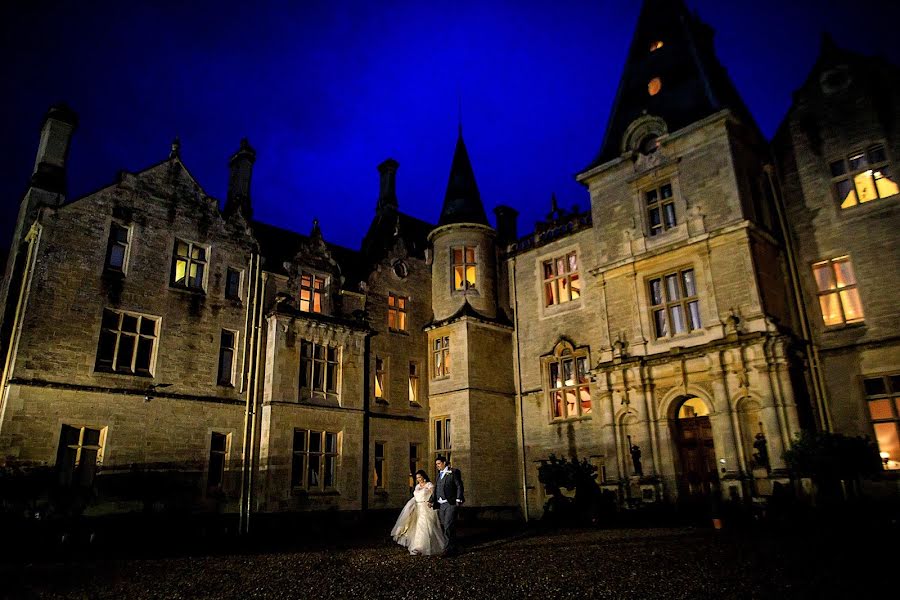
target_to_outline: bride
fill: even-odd
[[[447,540],[441,528],[437,513],[429,504],[434,490],[434,484],[430,482],[425,470],[418,470],[415,475],[416,483],[413,496],[403,509],[396,523],[391,532],[393,539],[402,546],[407,547],[411,555],[432,555],[442,553],[446,548]]]

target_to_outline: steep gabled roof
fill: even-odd
[[[439,226],[458,223],[472,223],[488,225],[487,219],[475,178],[473,170],[460,128],[453,159],[447,188],[441,214],[438,222]]]
[[[601,150],[587,169],[620,156],[622,140],[628,128],[635,120],[644,115],[659,117],[665,121],[668,132],[674,132],[726,108],[730,109],[748,126],[756,128],[756,124],[724,68],[715,55],[712,29],[689,11],[682,0],[644,0],[610,115]],[[659,78],[660,87],[654,95],[650,94],[650,81]]]

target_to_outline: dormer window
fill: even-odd
[[[652,42],[651,42],[649,50],[650,52],[654,52],[659,49],[663,47],[664,44],[662,40],[656,40]]]
[[[322,313],[323,309],[323,295],[326,281],[324,277],[306,273],[301,274],[300,289],[300,310],[306,312]]]
[[[462,247],[456,247],[451,249],[453,274],[454,280],[454,290],[458,291],[460,290],[475,289],[477,280],[477,266],[474,246],[466,246]]]
[[[671,183],[666,183],[657,188],[649,190],[644,193],[646,204],[648,223],[648,227],[650,236],[656,236],[661,234],[670,229],[674,228],[677,224],[675,205]]]
[[[655,77],[648,82],[648,94],[651,96],[655,96],[660,92],[662,84],[661,85],[661,80],[659,77]]]

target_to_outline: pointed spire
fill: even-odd
[[[314,240],[319,241],[323,240],[323,235],[319,223],[318,219],[313,219],[313,224],[312,229],[310,234],[310,238]]]
[[[610,115],[603,144],[593,166],[620,156],[623,150],[633,149],[642,140],[624,140],[630,126],[639,118],[648,116],[663,120],[665,131],[653,131],[657,135],[676,131],[726,108],[732,109],[738,118],[751,127],[756,126],[726,71],[716,57],[713,42],[713,30],[688,9],[683,0],[644,0]]]
[[[461,124],[453,159],[442,211],[438,224],[439,226],[454,223],[472,223],[488,225],[487,219],[466,147],[462,135]]]

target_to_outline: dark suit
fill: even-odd
[[[464,502],[464,487],[460,470],[451,468],[448,473],[439,474],[435,485],[435,489],[432,499],[432,507],[439,511],[439,518],[445,534],[448,539],[448,544],[446,552],[451,553],[456,551],[456,545],[455,540],[456,530],[455,526],[459,504]]]

